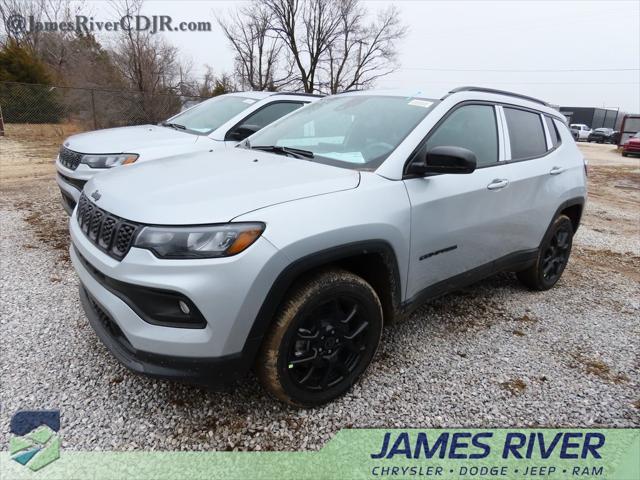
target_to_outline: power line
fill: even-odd
[[[512,82],[498,81],[491,81],[488,83],[494,84],[517,85],[572,85],[576,86],[585,85],[640,85],[639,81],[633,82],[520,82],[516,81]],[[436,81],[426,80],[419,83],[436,84],[441,84],[464,83],[465,81],[456,80],[440,81]]]
[[[418,67],[402,67],[398,70],[417,70],[428,71],[451,72],[488,72],[505,73],[512,72],[529,73],[542,72],[546,73],[575,72],[609,72],[632,71],[640,71],[640,68],[610,68],[598,69],[582,68],[560,69],[483,69],[461,68],[454,68],[450,69],[440,68]]]

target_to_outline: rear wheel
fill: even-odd
[[[571,220],[565,215],[560,215],[553,223],[544,238],[539,250],[538,257],[535,264],[531,267],[521,272],[517,272],[517,276],[520,281],[529,288],[535,290],[547,290],[554,286],[560,278],[567,264],[571,252],[573,233],[573,226]]]
[[[370,364],[379,343],[382,331],[383,319],[380,301],[372,287],[360,277],[347,271],[335,269],[317,273],[291,291],[277,314],[274,324],[264,340],[256,369],[262,385],[278,399],[297,406],[308,407],[319,405],[334,399],[348,391]]]

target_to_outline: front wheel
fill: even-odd
[[[573,234],[574,234],[572,222],[566,215],[560,215],[556,219],[546,234],[540,247],[536,263],[531,267],[523,271],[517,272],[517,277],[524,285],[533,290],[547,290],[554,286],[560,278],[567,264],[571,251]]]
[[[308,278],[289,293],[277,314],[274,324],[264,340],[256,367],[259,378],[264,387],[278,399],[296,406],[313,407],[332,400],[348,391],[368,367],[375,353],[381,337],[383,322],[381,303],[374,289],[360,277],[342,269],[333,269],[320,272]]]

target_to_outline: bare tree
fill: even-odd
[[[327,55],[322,67],[327,74],[324,86],[328,93],[332,93],[369,87],[375,80],[394,71],[396,67],[396,44],[406,35],[406,27],[402,25],[397,8],[392,6],[378,13],[377,21],[365,25],[366,13],[360,6],[358,0],[346,0],[341,3],[340,16],[341,27],[338,37],[328,46]]]
[[[406,29],[401,23],[398,10],[392,6],[380,12],[375,20],[368,22],[368,15],[359,0],[255,0],[250,7],[238,9],[233,22],[221,24],[235,51],[240,67],[238,74],[250,87],[264,89],[270,78],[289,78],[285,85],[295,85],[306,92],[336,92],[369,86],[378,78],[394,71],[397,42],[404,37]],[[277,60],[281,57],[287,58],[285,64],[291,70],[279,75],[280,70]],[[269,40],[268,48],[264,49],[265,39]],[[269,67],[261,69],[262,64]]]
[[[272,30],[276,32],[285,44],[287,48],[291,63],[297,68],[299,81],[303,90],[311,94],[318,89],[317,77],[322,59],[329,47],[336,39],[339,33],[340,25],[339,8],[341,0],[265,0],[261,3],[270,14]]]
[[[219,23],[226,37],[235,51],[235,72],[244,87],[254,90],[278,90],[295,80],[291,78],[291,69],[282,69],[281,55],[284,45],[280,39],[271,29],[272,19],[271,13],[260,4],[255,3],[246,7],[242,7],[229,18],[225,19],[219,19]]]
[[[156,121],[165,116],[168,108],[166,103],[171,97],[157,95],[170,93],[179,94],[181,87],[187,83],[186,78],[189,74],[189,66],[179,58],[177,47],[171,45],[160,36],[152,35],[147,31],[135,29],[132,24],[130,28],[122,29],[113,47],[113,58],[117,68],[129,87],[138,92],[139,105],[145,117],[151,121]],[[122,0],[112,2],[113,9],[119,17],[134,18],[141,13],[143,0]]]

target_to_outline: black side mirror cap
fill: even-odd
[[[461,147],[451,146],[439,146],[431,149],[426,154],[423,162],[413,162],[409,165],[407,173],[415,175],[440,174],[466,174],[471,173],[476,169],[477,163],[476,155],[470,150]]]
[[[259,130],[259,126],[244,124],[236,127],[229,131],[226,136],[226,140],[241,141],[245,139]]]

